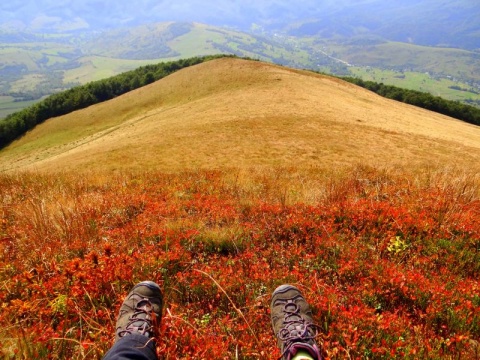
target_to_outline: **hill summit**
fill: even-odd
[[[0,152],[0,169],[5,170],[136,170],[156,170],[172,172],[194,169],[242,168],[284,166],[335,168],[359,163],[375,166],[409,166],[420,167],[438,164],[453,164],[471,168],[476,166],[480,148],[480,128],[428,111],[386,99],[353,85],[332,77],[249,60],[222,58],[184,69],[159,81],[104,103],[60,117],[49,120]]]

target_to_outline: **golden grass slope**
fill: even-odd
[[[225,58],[184,69],[160,81],[107,102],[61,117],[49,120],[0,152],[0,170],[84,171],[89,170],[157,170],[171,172],[196,169],[289,167],[306,168],[317,167],[330,169],[358,164],[376,166],[415,167],[453,165],[472,170],[477,169],[480,152],[480,128],[434,113],[383,98],[363,89],[334,78],[253,61]]]

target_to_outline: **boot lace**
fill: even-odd
[[[151,318],[155,316],[151,302],[147,299],[141,299],[136,305],[134,309],[134,313],[129,318],[124,330],[120,331],[117,336],[122,337],[134,333],[134,332],[143,335],[150,337],[154,333],[154,329],[152,323],[153,318]]]
[[[291,348],[295,344],[300,342],[303,343],[313,343],[315,338],[318,334],[319,330],[318,326],[306,320],[300,313],[300,307],[292,300],[287,300],[287,302],[284,306],[284,321],[282,329],[278,332],[278,337],[284,344],[284,350],[281,357],[283,357]]]

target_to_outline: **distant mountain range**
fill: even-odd
[[[25,1],[14,0],[0,4],[0,28],[34,32],[63,32],[100,30],[134,26],[161,21],[192,21],[206,23],[213,25],[234,27],[240,30],[262,29],[267,31],[299,36],[314,36],[323,38],[372,37],[421,45],[463,48],[470,50],[480,50],[480,3],[476,0],[452,0],[448,1],[428,0],[360,0],[356,1],[346,0],[305,1],[295,2],[280,0],[229,2],[215,0],[207,2],[196,0],[178,2],[149,0],[105,2],[84,0],[70,1],[47,0]]]

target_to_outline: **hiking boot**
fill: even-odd
[[[143,335],[149,338],[155,338],[158,334],[158,327],[161,321],[161,315],[163,304],[163,297],[160,287],[155,283],[151,281],[145,281],[139,283],[133,287],[132,291],[128,295],[121,306],[116,325],[116,341],[125,336],[131,334],[138,334]]]
[[[308,353],[316,360],[321,360],[320,351],[316,343],[315,338],[318,333],[318,326],[313,323],[311,308],[297,288],[291,285],[281,285],[272,293],[271,310],[271,317],[273,330],[278,340],[278,345],[282,353],[281,358],[285,360],[290,360],[301,351]]]

